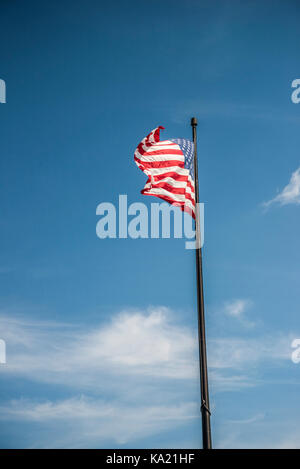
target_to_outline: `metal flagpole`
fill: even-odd
[[[196,225],[196,264],[197,286],[198,325],[199,355],[200,377],[201,399],[202,429],[203,449],[212,449],[211,434],[209,399],[207,364],[205,327],[204,302],[203,285],[202,262],[202,255],[200,233],[199,204],[199,199],[198,176],[197,153],[197,133],[196,129],[197,125],[197,120],[194,116],[191,120],[191,124],[193,132],[194,152],[194,179],[195,191],[196,213],[196,217],[195,221]]]

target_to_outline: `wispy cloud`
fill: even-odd
[[[291,349],[290,345],[292,340],[292,336],[267,336],[263,335],[258,337],[245,339],[236,337],[218,338],[210,340],[209,345],[209,350],[210,364],[211,368],[216,370],[233,369],[237,375],[238,371],[248,370],[248,377],[250,377],[251,367],[254,369],[260,364],[265,363],[284,361],[290,360],[291,354]]]
[[[0,419],[10,422],[35,422],[39,426],[54,429],[50,433],[56,435],[57,439],[50,442],[37,435],[34,447],[85,447],[102,446],[109,442],[126,443],[182,425],[199,415],[197,399],[198,372],[196,331],[177,323],[175,314],[167,308],[160,307],[142,311],[125,311],[112,317],[109,321],[92,327],[68,325],[59,323],[28,320],[4,316],[0,317],[0,334],[7,344],[7,364],[0,368],[2,378],[23,378],[40,383],[55,384],[55,388],[66,394],[65,398],[25,399],[3,402],[0,406]],[[257,367],[269,361],[284,362],[290,359],[290,337],[268,337],[243,338],[236,337],[216,338],[208,340],[209,352],[209,364],[212,395],[219,392],[242,389],[260,384],[256,378]],[[244,314],[247,300],[228,304],[227,314],[239,317]]]
[[[278,204],[282,206],[289,204],[300,204],[300,167],[295,171],[293,172],[289,182],[280,193],[279,193],[272,199],[262,204],[266,208],[273,204]]]
[[[4,316],[0,317],[1,338],[5,339],[7,346],[7,364],[1,371],[8,374],[22,376],[43,382],[56,383],[81,388],[82,384],[86,387],[101,388],[104,381],[98,378],[109,374],[111,383],[114,377],[127,376],[144,376],[145,378],[187,380],[195,379],[198,373],[197,356],[197,332],[176,323],[174,314],[166,308],[160,307],[146,311],[123,312],[112,317],[110,321],[91,328],[48,322],[22,320]],[[255,338],[225,337],[209,338],[208,342],[210,350],[209,357],[211,367],[215,370],[231,369],[236,371],[267,360],[289,358],[291,338],[283,336],[269,337],[262,335]],[[247,323],[244,313],[252,302],[242,299],[226,303],[225,310],[226,314]]]
[[[84,396],[72,398],[53,402],[51,401],[37,402],[33,400],[20,399],[8,402],[5,406],[0,406],[0,420],[5,421],[27,421],[52,427],[59,425],[59,431],[56,437],[51,441],[41,438],[34,447],[50,447],[61,448],[84,447],[100,447],[106,440],[118,444],[125,444],[129,441],[141,439],[162,431],[172,429],[189,421],[199,416],[197,404],[188,402],[172,405],[164,403],[160,405],[128,405],[91,398]]]
[[[246,419],[234,420],[232,419],[227,421],[227,423],[232,424],[239,424],[246,425],[251,424],[256,422],[261,421],[265,418],[266,414],[264,413],[260,413]]]
[[[226,304],[225,305],[225,310],[228,315],[237,318],[241,318],[241,317],[244,313],[247,307],[249,306],[250,302],[249,300],[241,299],[236,299]]]
[[[260,412],[244,419],[236,420],[227,420],[222,422],[221,427],[221,434],[223,435],[217,443],[217,448],[221,448],[244,449],[244,448],[257,449],[261,448],[266,449],[293,449],[300,448],[300,434],[298,428],[298,419],[294,420],[286,414],[284,419],[279,423],[266,412]]]
[[[68,325],[52,322],[33,321],[4,316],[0,318],[0,334],[7,342],[7,364],[0,369],[2,378],[23,378],[45,384],[55,384],[55,388],[67,395],[65,399],[58,400],[54,397],[45,399],[20,399],[3,403],[0,407],[0,419],[10,422],[33,422],[41,429],[47,428],[46,435],[55,434],[55,440],[35,434],[34,447],[101,447],[113,444],[124,444],[183,425],[199,415],[199,408],[195,402],[196,392],[191,392],[190,382],[197,382],[197,358],[196,335],[188,328],[177,324],[171,311],[162,307],[141,311],[124,311],[114,316],[108,321],[93,327]]]
[[[195,376],[197,354],[195,335],[189,329],[175,324],[171,319],[171,313],[165,308],[158,308],[143,312],[123,312],[115,316],[107,323],[96,326],[92,329],[81,328],[53,323],[35,323],[4,317],[0,321],[1,334],[8,346],[7,366],[5,370],[7,373],[18,374],[49,382],[53,381],[71,385],[82,384],[83,377],[86,384],[97,385],[98,374],[107,372],[111,375],[141,375],[181,379],[187,379]]]
[[[224,304],[224,311],[226,315],[239,321],[243,326],[248,327],[253,327],[257,324],[256,323],[255,321],[251,321],[246,317],[246,313],[250,308],[252,305],[252,301],[248,299],[235,299],[231,301]]]

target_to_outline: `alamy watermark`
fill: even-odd
[[[194,221],[191,215],[182,211],[176,204],[171,205],[165,202],[159,203],[150,203],[150,212],[146,204],[139,202],[135,202],[128,205],[127,195],[119,195],[118,207],[109,202],[103,202],[98,205],[96,209],[96,214],[101,216],[96,226],[96,234],[100,239],[111,238],[130,238],[134,239],[141,238],[184,238],[186,239],[185,246],[186,249],[195,249],[203,246],[204,240],[204,203],[197,204],[196,210],[198,211],[200,223],[200,233],[195,242],[195,234]]]
[[[0,79],[0,103],[6,103],[6,84],[4,80],[2,79]]]
[[[296,104],[300,103],[300,79],[294,79],[292,83],[291,87],[296,89],[292,92],[291,99],[294,104]]]
[[[300,363],[300,339],[296,338],[298,339],[294,339],[291,344],[291,347],[295,349],[292,353],[291,355],[291,359],[293,363],[297,364]]]
[[[2,339],[0,339],[0,364],[6,364],[6,344],[4,340]]]

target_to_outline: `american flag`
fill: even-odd
[[[156,196],[174,205],[179,206],[182,210],[188,212],[195,219],[195,202],[194,179],[194,143],[185,139],[173,139],[160,141],[160,130],[165,128],[160,126],[150,132],[148,136],[143,139],[138,146],[134,154],[134,158],[137,165],[148,177],[145,187],[141,192],[142,194]]]

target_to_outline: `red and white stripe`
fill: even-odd
[[[165,127],[159,126],[140,142],[134,154],[135,161],[138,166],[148,177],[147,183],[141,193],[145,195],[150,195],[158,197],[174,205],[178,206],[184,211],[189,212],[195,219],[195,198],[194,183],[190,175],[189,170],[185,168],[184,161],[184,155],[178,144],[169,140],[160,141],[160,130]]]

